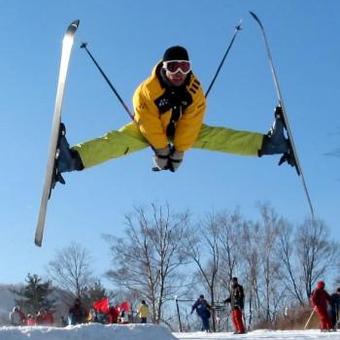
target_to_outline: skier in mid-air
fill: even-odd
[[[141,83],[136,90],[133,97],[134,121],[124,126],[118,130],[109,132],[103,136],[74,146],[70,148],[64,134],[60,136],[58,144],[59,154],[56,164],[56,181],[63,181],[60,173],[76,170],[81,170],[101,163],[151,146],[154,152],[154,170],[168,170],[175,172],[182,163],[185,152],[192,148],[196,148],[229,153],[240,155],[255,156],[282,154],[282,160],[287,161],[290,165],[294,165],[294,160],[290,156],[290,144],[284,133],[284,124],[282,118],[282,110],[279,105],[275,110],[275,120],[272,128],[267,134],[245,131],[239,131],[224,127],[212,127],[203,123],[206,106],[206,99],[199,81],[194,74],[187,50],[180,46],[173,46],[166,50],[161,61],[154,68],[150,77]]]

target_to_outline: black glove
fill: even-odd
[[[169,162],[168,167],[171,172],[175,172],[179,167],[181,164],[183,160],[184,154],[184,152],[177,151],[174,149],[173,149],[169,157]]]
[[[166,170],[168,169],[169,158],[171,151],[169,146],[167,146],[167,147],[159,149],[155,149],[155,154],[153,157],[154,165],[156,166],[152,169],[155,171]]]

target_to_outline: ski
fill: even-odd
[[[304,190],[308,203],[311,213],[312,218],[314,219],[314,209],[312,203],[306,183],[303,171],[298,155],[293,136],[290,126],[287,113],[282,95],[280,88],[276,71],[274,65],[268,41],[264,27],[262,23],[255,13],[250,11],[251,16],[253,17],[260,27],[265,44],[267,54],[273,79],[275,85],[276,93],[278,101],[278,105],[282,108],[283,120],[286,130],[292,153],[292,155],[288,155],[288,157],[292,157],[292,161],[296,169],[298,176],[301,178]],[[286,160],[284,155],[279,164]]]
[[[64,36],[62,44],[62,48],[57,87],[55,103],[50,140],[47,165],[39,213],[35,234],[35,244],[40,247],[42,244],[48,201],[51,195],[51,191],[55,184],[55,162],[58,155],[57,147],[59,135],[64,132],[61,123],[61,113],[66,81],[72,49],[75,34],[79,25],[79,20],[74,20],[68,27]]]

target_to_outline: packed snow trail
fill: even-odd
[[[233,334],[232,332],[228,333],[206,333],[202,332],[190,333],[173,333],[176,338],[180,340],[218,340],[237,339],[262,340],[266,339],[283,340],[293,340],[330,339],[334,340],[336,339],[340,340],[340,332],[336,333],[335,332],[327,333],[321,333],[320,330],[308,330],[304,331],[300,330],[290,331],[280,331],[260,330],[256,330],[246,334],[238,335]]]

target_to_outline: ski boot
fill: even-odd
[[[56,159],[54,167],[54,171],[52,181],[52,188],[56,187],[55,186],[56,182],[60,182],[61,184],[65,184],[65,181],[61,173],[65,172],[69,172],[77,170],[79,171],[83,169],[84,167],[78,152],[70,148],[69,144],[66,138],[66,129],[64,124],[60,122],[59,134],[57,148]]]
[[[259,157],[264,155],[283,154],[278,164],[280,165],[286,162],[291,166],[295,166],[295,160],[290,143],[289,139],[285,135],[284,131],[285,125],[283,114],[281,106],[277,106],[274,113],[275,119],[272,127],[266,135],[264,135],[262,144],[261,148],[258,153]]]

